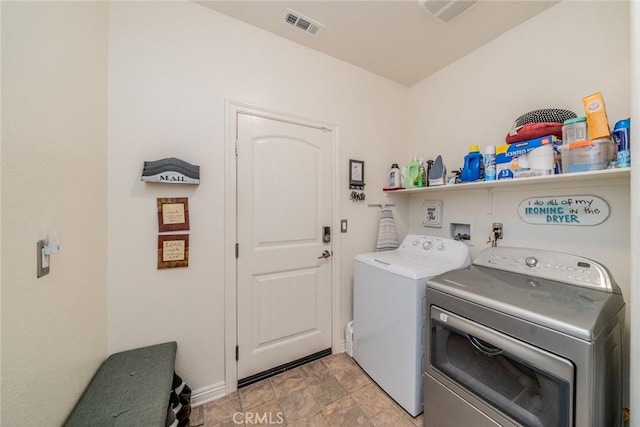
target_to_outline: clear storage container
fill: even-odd
[[[613,151],[613,143],[611,139],[607,138],[601,138],[593,141],[585,140],[561,145],[559,149],[561,153],[562,165],[562,169],[563,173],[580,172],[605,169],[609,166]]]
[[[583,141],[588,139],[587,130],[587,124],[586,117],[582,116],[584,117],[580,117],[569,119],[564,121],[562,129],[562,143],[567,144],[572,143],[578,141]]]

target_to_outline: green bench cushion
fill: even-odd
[[[69,427],[134,426],[165,426],[174,371],[177,346],[176,341],[160,344],[113,354],[105,360],[95,375],[68,419],[65,425]]]

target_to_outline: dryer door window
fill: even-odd
[[[572,403],[574,369],[572,363],[521,341],[436,307],[431,307],[429,370],[438,372],[447,379],[462,387],[506,416],[523,425],[544,427],[569,426],[573,424]]]

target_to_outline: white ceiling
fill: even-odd
[[[202,0],[197,3],[300,44],[335,57],[409,87],[492,40],[503,33],[554,5],[559,1],[529,0],[522,1],[508,0],[482,0],[447,24],[433,16],[418,0],[350,0],[334,1],[328,0],[312,1],[296,0],[282,1],[260,0],[256,1],[236,0]],[[324,29],[315,37],[284,23],[285,10],[288,8],[325,25]]]

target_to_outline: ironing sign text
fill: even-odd
[[[566,196],[534,197],[523,200],[520,204],[518,210],[519,215],[523,221],[532,224],[565,225],[576,225],[581,226],[596,225],[605,221],[609,215],[609,206],[606,201],[596,196],[588,195],[580,195],[578,196]]]

